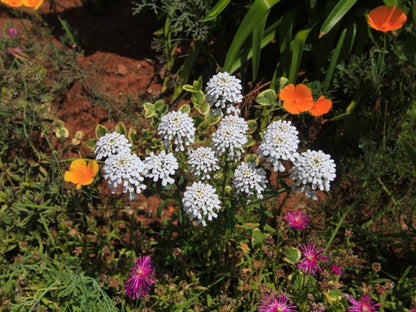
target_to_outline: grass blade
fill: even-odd
[[[262,41],[264,33],[266,23],[268,15],[268,11],[263,17],[262,19],[255,27],[252,34],[252,49],[253,53],[252,68],[253,81],[256,81],[258,71],[260,62],[261,46]]]
[[[324,80],[323,89],[324,93],[328,88],[330,83],[337,63],[341,52],[344,45],[344,42],[347,31],[347,29],[344,29],[341,34],[337,44],[330,64]]]
[[[288,76],[289,83],[295,83],[301,63],[305,43],[310,32],[314,26],[315,24],[312,25],[304,29],[299,31],[295,36],[291,43],[292,56],[290,64],[289,78]]]
[[[337,4],[328,16],[322,25],[320,30],[320,34],[319,36],[320,38],[328,33],[345,15],[352,7],[357,1],[358,0],[342,0],[344,1],[339,1]]]
[[[203,22],[209,21],[215,19],[228,5],[231,1],[232,0],[221,0],[217,2],[217,3],[211,10],[204,19]]]
[[[243,44],[254,28],[262,19],[266,15],[273,5],[279,2],[281,0],[256,0],[250,8],[245,16],[238,29],[235,35],[228,51],[226,57],[223,68],[224,71],[229,71],[232,65],[235,61],[239,54],[241,48]]]

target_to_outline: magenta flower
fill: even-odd
[[[300,248],[304,257],[304,258],[298,260],[298,264],[297,268],[301,270],[304,273],[309,273],[314,274],[318,271],[322,271],[322,269],[319,264],[319,262],[327,262],[327,256],[321,256],[320,254],[324,252],[325,250],[326,249],[322,249],[318,251],[315,250],[316,246],[316,244],[312,244],[308,243],[307,244],[300,246]]]
[[[339,276],[342,274],[342,268],[341,266],[337,266],[333,265],[331,268],[331,271],[335,274]]]
[[[409,312],[416,312],[416,308],[414,307],[410,307]]]
[[[297,312],[296,308],[297,308],[295,304],[292,302],[289,303],[289,297],[285,294],[278,294],[278,298],[276,298],[275,294],[271,292],[270,296],[267,294],[264,295],[264,300],[260,299],[260,301],[264,304],[266,305],[262,306],[258,306],[258,311],[267,312]]]
[[[152,260],[149,256],[139,257],[141,258],[136,259],[135,263],[132,268],[130,274],[126,283],[125,284],[125,289],[126,295],[134,299],[142,297],[148,293],[154,281],[150,278],[154,277]]]
[[[304,214],[302,214],[301,210],[299,210],[295,212],[297,213],[291,214],[293,213],[288,212],[288,215],[284,218],[289,221],[289,225],[297,230],[303,230],[307,227],[308,223],[311,220],[307,217],[306,213]]]
[[[12,27],[8,29],[9,37],[12,38],[16,36],[17,36],[18,32],[16,28]]]
[[[353,305],[352,307],[348,307],[348,310],[352,312],[377,312],[377,311],[376,307],[380,305],[380,303],[374,303],[373,305],[373,301],[369,295],[365,295],[367,296],[361,296],[361,300],[357,302],[354,298],[351,298],[350,301]]]

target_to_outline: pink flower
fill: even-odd
[[[262,306],[258,306],[258,311],[267,312],[297,312],[296,308],[297,308],[295,304],[292,302],[289,303],[289,297],[285,294],[278,294],[278,298],[276,298],[275,294],[271,292],[270,296],[267,294],[264,295],[264,300],[260,299],[260,301],[264,304],[266,305]]]
[[[373,301],[369,295],[365,295],[367,296],[361,296],[361,300],[357,302],[354,298],[351,298],[350,301],[353,305],[352,307],[348,307],[348,310],[352,312],[377,312],[377,311],[376,307],[380,305],[380,303],[377,303],[373,304]]]
[[[414,307],[410,307],[409,312],[416,312],[416,308]]]
[[[9,37],[11,38],[15,37],[18,33],[17,29],[13,27],[12,27],[8,29]]]
[[[310,220],[307,216],[307,214],[302,214],[301,210],[299,210],[295,212],[297,213],[291,214],[293,213],[288,212],[288,215],[284,218],[287,220],[288,220],[290,226],[295,229],[298,230],[303,230],[307,227],[308,223]]]
[[[315,250],[316,246],[316,244],[312,244],[308,243],[307,244],[300,246],[300,248],[304,257],[297,262],[299,263],[297,267],[299,269],[304,273],[309,273],[314,274],[318,271],[322,271],[322,269],[319,264],[319,262],[327,262],[327,256],[323,256],[319,255],[324,252],[325,250],[326,249],[321,249],[318,251]]]
[[[342,268],[341,266],[337,266],[333,265],[331,268],[331,271],[335,274],[339,276],[342,274]]]
[[[134,299],[142,297],[148,293],[151,287],[151,285],[155,282],[151,279],[154,275],[153,270],[153,265],[150,256],[141,257],[136,259],[135,263],[132,268],[130,274],[126,283],[125,284],[125,289],[126,295]]]
[[[346,233],[345,231],[346,236],[350,236],[351,235],[351,231],[347,230],[346,229]]]

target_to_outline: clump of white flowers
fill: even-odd
[[[227,160],[235,160],[241,158],[242,153],[244,144],[248,142],[246,134],[248,127],[247,122],[242,118],[235,115],[228,115],[222,119],[217,130],[212,137],[212,146],[215,152],[219,156],[226,155]]]
[[[218,159],[215,155],[215,152],[209,147],[200,147],[196,149],[190,149],[190,153],[188,161],[189,169],[192,174],[198,177],[203,180],[210,180],[212,172],[213,172],[221,168],[218,165]]]
[[[299,141],[298,136],[298,132],[296,128],[292,126],[290,121],[278,120],[267,126],[261,143],[257,152],[260,158],[267,157],[266,160],[272,164],[275,171],[285,172],[285,168],[281,161],[284,160],[289,160],[294,161],[298,155],[297,150]]]
[[[263,198],[262,194],[265,189],[267,185],[266,172],[263,168],[256,168],[256,164],[253,162],[242,162],[236,169],[234,175],[233,182],[233,186],[237,193],[245,193],[247,197],[256,196],[258,200]]]
[[[298,155],[290,172],[290,177],[294,179],[293,187],[299,187],[298,192],[304,192],[307,197],[316,200],[315,190],[328,191],[330,190],[330,182],[334,180],[336,176],[336,166],[330,155],[324,153],[320,150],[318,151],[308,150]]]
[[[218,217],[217,213],[221,208],[221,203],[214,187],[209,184],[202,182],[195,182],[191,185],[186,187],[186,191],[184,193],[182,201],[184,210],[189,217],[192,222],[195,218],[198,224],[202,224],[202,226],[206,226],[206,221],[212,221],[212,219]]]
[[[144,163],[145,170],[144,175],[149,178],[153,179],[154,182],[161,180],[162,187],[168,184],[173,184],[175,180],[171,176],[175,174],[178,167],[178,162],[172,153],[167,153],[163,150],[156,156],[152,151],[149,156],[145,158]]]
[[[99,160],[116,154],[125,152],[126,151],[130,152],[132,144],[128,140],[124,135],[116,132],[108,133],[100,137],[96,144],[96,147],[94,152],[96,155],[96,159]]]
[[[103,175],[105,179],[108,179],[108,184],[111,189],[113,194],[116,192],[118,185],[123,185],[122,193],[129,193],[129,199],[132,200],[138,197],[134,194],[139,194],[147,186],[143,183],[144,177],[143,178],[144,164],[136,154],[133,154],[129,151],[124,150],[115,155],[107,158],[103,167]]]
[[[234,103],[238,103],[242,102],[243,97],[242,92],[241,80],[233,76],[226,72],[221,72],[211,77],[207,84],[206,91],[206,100],[214,111],[218,111],[222,116],[223,110],[227,108]]]
[[[160,136],[164,143],[164,149],[169,150],[172,139],[175,146],[174,151],[184,151],[184,146],[188,146],[194,143],[195,135],[196,130],[194,125],[193,120],[187,113],[183,113],[179,111],[172,111],[162,117],[158,127],[158,131]]]

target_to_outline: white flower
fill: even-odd
[[[174,179],[170,177],[170,176],[175,174],[178,167],[178,161],[171,152],[167,154],[164,150],[158,155],[156,155],[152,152],[149,156],[145,158],[144,162],[145,170],[144,175],[147,177],[152,178],[154,182],[159,181],[157,180],[162,180],[161,184],[164,186],[168,184],[174,184]]]
[[[132,145],[124,135],[119,133],[114,132],[110,133],[106,133],[104,136],[100,137],[96,144],[96,148],[94,152],[96,155],[96,159],[98,160],[126,151],[130,152],[130,149]]]
[[[206,220],[210,221],[218,216],[217,213],[221,208],[221,204],[218,196],[216,192],[215,188],[208,184],[201,182],[194,182],[191,186],[187,186],[182,200],[184,211],[188,214],[191,221],[196,219],[198,224],[203,224],[201,225],[206,226]]]
[[[106,159],[103,168],[103,175],[105,179],[108,179],[109,188],[112,188],[112,193],[115,194],[117,187],[122,184],[123,186],[122,193],[129,193],[129,199],[132,200],[137,198],[134,193],[139,194],[142,190],[146,188],[146,185],[142,183],[144,179],[143,174],[145,169],[143,163],[138,156],[127,151],[121,151],[120,153],[111,156]]]
[[[195,142],[194,141],[195,132],[196,130],[192,118],[186,113],[173,111],[161,117],[161,121],[158,127],[159,134],[164,143],[165,149],[169,149],[170,144],[171,140],[174,140],[175,147],[175,151],[184,151],[184,145],[188,146]]]
[[[227,156],[227,160],[239,159],[241,157],[243,145],[247,143],[246,131],[248,130],[248,126],[246,122],[243,118],[233,115],[228,115],[222,119],[217,130],[212,137],[212,146],[216,154],[220,156],[226,154]]]
[[[233,182],[233,186],[237,193],[246,193],[247,197],[257,195],[257,199],[263,198],[262,192],[263,192],[267,185],[266,173],[263,168],[256,168],[256,164],[252,162],[242,162],[236,169],[234,175]]]
[[[316,151],[308,150],[300,154],[294,162],[294,165],[290,172],[290,177],[294,179],[293,187],[300,187],[299,192],[304,192],[307,197],[316,200],[317,198],[314,191],[318,189],[322,191],[330,191],[330,182],[334,180],[336,176],[336,166],[330,155],[326,154],[321,151]]]
[[[289,121],[278,120],[270,124],[266,129],[261,143],[257,152],[260,158],[267,157],[267,161],[271,162],[275,171],[285,172],[285,168],[280,161],[284,160],[289,160],[294,161],[298,155],[297,150],[299,141],[298,136],[298,132],[294,126],[291,126],[291,122]]]
[[[226,72],[220,72],[212,77],[207,83],[206,92],[206,101],[211,104],[209,105],[213,108],[219,109],[221,111],[228,106],[233,103],[239,103],[243,101],[242,91],[241,80],[233,76]]]
[[[191,149],[188,162],[189,166],[190,172],[204,180],[206,179],[210,179],[211,172],[218,170],[219,166],[217,164],[218,160],[214,152],[211,148],[207,147],[200,147],[195,150]]]

